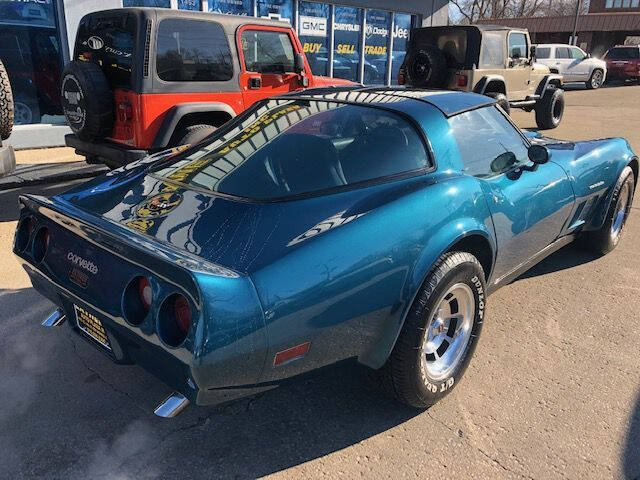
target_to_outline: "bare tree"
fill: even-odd
[[[577,0],[450,0],[452,7],[452,23],[462,23],[467,24],[486,19],[498,19],[520,17],[574,15]],[[588,9],[588,0],[581,0],[581,13],[586,13]]]

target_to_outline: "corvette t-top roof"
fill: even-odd
[[[340,101],[354,104],[369,105],[385,105],[395,109],[402,110],[402,103],[425,102],[440,110],[445,116],[450,117],[467,111],[494,104],[495,100],[487,96],[466,92],[397,87],[378,87],[347,86],[343,87],[332,87],[311,89],[301,92],[293,92],[287,96],[302,98],[309,98]]]

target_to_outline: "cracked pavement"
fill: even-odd
[[[17,210],[17,191],[0,192],[0,294],[3,317],[0,326],[0,479],[44,478],[48,479],[255,478],[414,478],[581,479],[640,478],[640,298],[640,214],[636,201],[621,245],[610,255],[598,259],[572,246],[562,249],[516,281],[490,297],[482,338],[462,383],[445,399],[425,413],[411,409],[383,397],[367,382],[362,368],[352,362],[331,367],[308,379],[221,407],[189,408],[176,419],[159,419],[151,412],[170,390],[138,366],[117,366],[65,326],[46,330],[39,325],[53,306],[34,291],[10,251]],[[567,140],[624,135],[640,153],[640,86],[567,92],[567,112],[561,128],[547,134]],[[523,127],[534,126],[533,115],[514,111],[514,119]],[[50,195],[66,186],[31,187],[31,191]]]

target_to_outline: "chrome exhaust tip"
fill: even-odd
[[[183,395],[177,392],[173,392],[154,410],[154,414],[160,417],[167,418],[171,418],[175,417],[183,411],[190,403],[188,399]]]
[[[48,317],[41,323],[42,326],[47,328],[54,327],[61,325],[66,320],[66,316],[61,308],[58,308]]]

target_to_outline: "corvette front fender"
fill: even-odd
[[[358,358],[359,362],[373,369],[381,368],[387,360],[392,351],[413,303],[422,285],[433,268],[436,261],[445,253],[455,249],[455,245],[470,237],[480,237],[490,245],[492,262],[495,258],[496,247],[494,234],[492,230],[491,222],[487,208],[484,223],[473,217],[453,219],[449,224],[434,233],[416,261],[403,289],[412,300],[405,305],[399,322],[388,322],[379,332],[377,336],[369,345]]]

